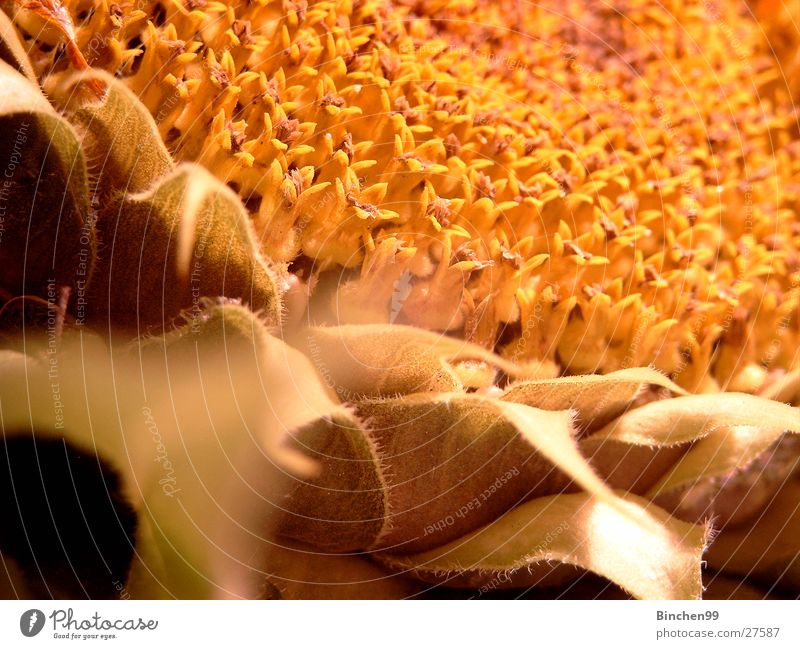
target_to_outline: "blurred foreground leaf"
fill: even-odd
[[[327,399],[307,359],[268,333],[261,320],[239,305],[205,306],[197,320],[162,341],[151,339],[146,344],[110,353],[100,341],[79,332],[67,335],[54,352],[35,358],[10,351],[0,354],[0,412],[4,436],[61,439],[110,465],[121,477],[120,493],[139,515],[135,559],[126,592],[135,597],[254,597],[260,586],[256,557],[270,544],[266,536],[289,474],[313,473],[316,464],[285,445],[288,432],[332,413],[338,406]]]
[[[316,464],[285,445],[287,432],[333,412],[337,406],[314,388],[315,376],[306,358],[268,333],[262,321],[242,306],[230,305],[207,306],[199,318],[160,341],[156,339],[138,349],[142,385],[131,388],[143,404],[143,417],[149,432],[151,450],[156,434],[163,443],[141,476],[143,534],[139,546],[143,560],[135,562],[129,590],[138,597],[176,597],[181,598],[254,596],[259,586],[257,558],[269,545],[268,534],[289,474],[311,474]]]

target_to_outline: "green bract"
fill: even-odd
[[[95,257],[94,218],[90,208],[86,163],[76,132],[53,108],[33,82],[4,61],[0,61],[0,83],[4,91],[0,95],[0,206],[3,223],[3,235],[0,241],[0,287],[7,297],[31,293],[54,299],[57,287],[65,285],[78,290],[90,281]]]

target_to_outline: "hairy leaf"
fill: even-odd
[[[100,69],[84,72],[48,77],[46,88],[51,99],[67,113],[71,122],[81,133],[83,146],[94,174],[97,200],[107,201],[113,199],[114,194],[145,192],[174,167],[173,162],[160,136],[151,114],[141,102],[121,81]],[[81,91],[89,79],[101,83],[105,89],[101,98]]]
[[[240,299],[273,325],[279,323],[281,306],[276,275],[258,251],[247,212],[236,195],[202,168],[194,165],[180,165],[147,192],[127,195],[104,211],[99,226],[102,242],[100,275],[90,305],[92,315],[99,319],[111,319],[115,325],[143,329],[168,327],[169,323],[184,310],[193,318],[202,310],[202,298],[222,296]],[[181,238],[188,243],[188,254],[181,264],[179,245]],[[188,240],[181,232],[189,232]]]
[[[796,479],[787,483],[772,498],[763,512],[750,524],[723,530],[715,540],[708,552],[707,559],[710,566],[718,570],[759,581],[769,587],[783,587],[795,594],[800,588],[800,485]]]
[[[736,393],[721,393],[684,396],[650,403],[627,413],[597,432],[592,438],[597,440],[610,439],[637,445],[666,446],[696,441],[715,430],[736,426],[752,426],[757,427],[776,436],[788,430],[796,430],[800,424],[800,411],[780,403],[751,395]]]
[[[626,516],[621,509],[585,493],[540,497],[522,505],[483,528],[441,547],[410,556],[384,555],[380,558],[390,569],[407,571],[426,581],[476,589],[480,594],[499,588],[552,584],[576,574],[570,567],[590,571],[607,578],[640,599],[699,599],[702,592],[700,559],[708,541],[708,528],[679,521],[640,498],[628,495],[617,496],[628,507],[637,509],[648,518]]]
[[[460,391],[464,387],[465,369],[458,367],[457,361],[479,361],[516,376],[521,370],[512,363],[474,344],[405,325],[345,325],[336,327],[311,327],[305,333],[304,344],[322,376],[343,401],[354,401],[365,396],[390,396],[420,392],[439,392]],[[473,387],[489,387],[488,376],[486,385]]]
[[[451,394],[418,394],[392,399],[363,401],[356,404],[357,425],[317,424],[328,434],[339,440],[339,445],[326,441],[317,452],[329,451],[321,479],[292,502],[291,511],[309,518],[305,525],[296,523],[282,532],[318,547],[345,551],[379,548],[413,552],[433,547],[464,534],[496,518],[524,500],[563,489],[571,480],[600,497],[611,500],[611,492],[601,483],[579,453],[572,435],[571,416],[567,411],[541,411],[522,404],[507,403],[478,395]],[[371,495],[385,481],[386,503]],[[355,441],[343,442],[361,434],[361,451],[355,452]],[[370,457],[375,465],[366,471],[361,463],[369,465]]]
[[[649,490],[648,497],[681,518],[698,521],[714,515],[718,526],[744,522],[758,515],[784,481],[800,467],[800,440],[794,435],[778,435],[767,427],[733,426],[710,434],[695,443],[661,479]]]
[[[508,387],[501,399],[521,403],[547,410],[559,410],[572,409],[577,412],[577,425],[584,433],[598,429],[630,408],[635,399],[647,385],[663,387],[677,394],[686,394],[685,391],[659,372],[650,368],[629,368],[603,375],[597,374],[565,377],[516,383]]]
[[[325,393],[308,361],[301,354],[267,332],[261,320],[239,305],[206,306],[198,319],[163,340],[148,340],[146,345],[115,349],[113,358],[102,343],[81,333],[63,341],[39,359],[13,352],[0,353],[0,412],[3,431],[33,431],[34,436],[63,437],[77,448],[105,461],[122,476],[121,492],[138,513],[137,559],[127,591],[134,597],[198,597],[255,596],[252,575],[259,553],[270,546],[265,539],[289,474],[312,473],[317,465],[287,446],[287,431],[327,416],[338,407]]]
[[[0,215],[3,219],[3,232],[0,241],[0,289],[11,295],[36,294],[50,299],[60,285],[69,286],[82,295],[91,277],[95,255],[94,225],[89,206],[86,166],[76,133],[52,108],[36,85],[5,62],[0,61],[0,159]]]
[[[342,408],[340,411],[304,427],[294,435],[298,446],[321,464],[318,477],[307,480],[297,478],[290,489],[280,530],[284,536],[311,542],[319,549],[334,551],[344,551],[368,547],[376,539],[380,537],[389,519],[387,485],[375,445],[369,433],[355,415]]]
[[[797,409],[756,396],[733,393],[722,393],[681,397],[650,403],[629,412],[581,442],[581,448],[597,469],[613,486],[648,495],[677,516],[691,520],[701,520],[715,514],[720,525],[740,520],[757,510],[773,489],[771,474],[780,482],[793,470],[797,452],[785,444],[779,461],[766,468],[772,459],[767,451],[778,443],[784,432],[800,429],[800,413]]]
[[[264,590],[267,597],[279,595],[282,599],[401,599],[414,596],[421,588],[419,583],[405,577],[391,574],[362,555],[345,555],[331,554],[300,545],[288,546],[285,541],[275,542],[265,553],[263,564],[260,569],[265,575],[266,582],[274,588]]]
[[[102,362],[107,353],[103,345],[85,335],[74,341],[78,348],[64,354],[60,343],[37,358],[9,351],[0,352],[0,436],[1,451],[0,492],[3,526],[0,535],[0,552],[15,557],[26,572],[26,580],[35,597],[115,597],[115,584],[123,584],[131,558],[137,518],[133,510],[136,492],[114,403],[108,389],[108,375]]]

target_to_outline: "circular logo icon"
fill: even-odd
[[[20,621],[20,629],[23,635],[27,637],[31,637],[35,636],[43,629],[45,622],[45,615],[41,610],[35,609],[30,609],[22,614]]]

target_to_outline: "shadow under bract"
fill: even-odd
[[[14,590],[35,598],[118,598],[120,591],[119,584],[124,584],[133,556],[137,519],[133,507],[123,498],[119,476],[107,463],[93,454],[81,451],[63,439],[36,439],[29,433],[6,433],[0,444],[0,551],[4,558],[13,558],[25,580],[24,584],[14,584]]]

